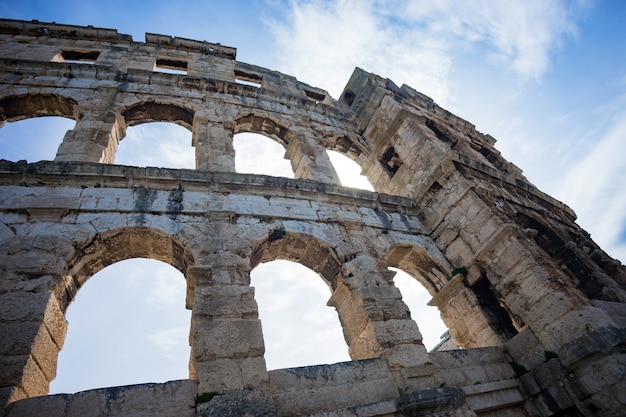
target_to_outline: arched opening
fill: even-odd
[[[34,117],[51,116],[57,116],[74,119],[74,106],[78,103],[73,99],[57,95],[56,94],[30,94],[15,96],[10,96],[0,99],[0,122],[13,122]]]
[[[427,304],[432,298],[424,286],[420,284],[417,280],[405,272],[396,268],[389,268],[395,272],[394,281],[395,286],[400,290],[404,302],[409,308],[413,320],[417,323],[423,337],[422,341],[428,351],[430,351],[443,341],[442,336],[446,333],[448,329],[441,319],[438,308]]]
[[[350,360],[347,344],[338,313],[329,308],[326,310],[321,307],[327,304],[333,291],[337,288],[341,273],[342,264],[330,244],[301,231],[305,225],[292,224],[286,228],[281,224],[269,231],[269,236],[255,248],[251,257],[252,274],[254,285],[258,288],[256,297],[258,301],[266,342],[266,355],[268,368],[283,366],[299,366],[315,363],[329,363],[346,360]],[[326,357],[314,356],[297,356],[301,353],[311,355],[311,346],[298,347],[292,342],[288,349],[293,349],[292,353],[285,351],[278,353],[271,351],[274,341],[267,339],[275,339],[278,346],[285,339],[285,335],[280,334],[281,327],[265,323],[267,319],[266,307],[274,311],[280,320],[288,316],[300,315],[297,321],[311,325],[316,322],[320,333],[310,336],[314,341],[322,340],[328,349],[321,352]],[[311,290],[317,294],[317,300],[306,301]],[[275,355],[285,355],[286,358],[273,361]],[[274,328],[278,328],[278,333],[267,333]],[[307,305],[311,306],[306,310],[300,308]],[[296,336],[286,335],[287,340]],[[312,346],[321,351],[321,346]],[[266,293],[269,300],[263,300]],[[298,232],[289,229],[294,227]],[[325,312],[317,318],[321,311]],[[335,323],[330,326],[329,321]],[[282,262],[271,262],[278,260]]]
[[[295,262],[281,261],[274,261],[258,265],[251,273],[252,284],[255,288],[255,295],[259,308],[259,316],[262,322],[265,346],[265,358],[268,369],[276,369],[346,361],[350,359],[337,314],[334,310],[326,305],[331,293],[328,287],[314,271]]]
[[[369,181],[366,176],[362,175],[361,167],[354,161],[345,155],[336,151],[330,150],[326,150],[327,153],[339,178],[342,185],[344,186],[362,189],[370,191],[375,191],[372,185]]]
[[[115,163],[122,165],[143,166],[195,169],[195,152],[192,145],[191,131],[183,126],[170,122],[153,122],[127,127],[125,139],[121,140],[116,153]]]
[[[387,265],[397,273],[394,277],[394,283],[401,293],[404,301],[411,311],[411,316],[416,322],[422,334],[425,347],[430,351],[444,340],[440,337],[446,333],[448,328],[442,319],[438,308],[427,305],[448,282],[450,278],[447,272],[448,266],[442,254],[430,250],[427,242],[416,242],[410,243],[406,242],[393,245],[387,255]],[[456,347],[453,341],[449,341],[444,348]]]
[[[4,159],[13,161],[24,160],[32,163],[43,160],[54,160],[59,147],[62,142],[66,132],[73,129],[75,125],[75,121],[64,117],[52,116],[45,117],[37,117],[21,120],[6,124],[0,129],[0,159]]]
[[[0,99],[0,153],[0,158],[14,161],[25,160],[32,162],[43,160],[54,160],[58,149],[67,131],[75,127],[74,112],[75,100],[66,97],[50,94],[26,94],[28,95],[11,96]]]
[[[279,143],[261,134],[245,132],[234,135],[233,143],[235,150],[235,160],[236,172],[241,173],[246,173],[294,178],[293,170],[290,161],[284,158],[285,154],[285,148]]]
[[[50,393],[71,393],[94,388],[163,381],[189,378],[188,364],[190,350],[188,342],[190,311],[185,309],[186,282],[181,272],[166,263],[150,259],[133,259],[118,262],[99,271],[84,285],[67,311],[68,331],[64,346],[59,355],[57,377],[51,384]]]
[[[191,132],[193,124],[193,112],[183,107],[172,104],[167,104],[152,102],[145,102],[133,106],[126,109],[122,114],[125,120],[126,126],[133,126],[145,123],[154,122],[170,122],[182,126]]]

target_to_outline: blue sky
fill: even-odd
[[[477,129],[498,139],[496,147],[539,188],[569,205],[578,215],[578,221],[609,254],[626,261],[626,53],[626,1],[570,1],[472,1],[462,0],[420,1],[277,1],[154,1],[150,2],[92,1],[0,1],[0,17],[114,28],[143,42],[145,31],[208,41],[237,47],[237,59],[296,76],[299,80],[325,89],[337,99],[355,66],[412,87],[432,97],[438,104],[476,125]],[[167,268],[153,263],[111,269],[110,276],[98,276],[87,283],[68,313],[70,328],[53,391],[71,392],[90,387],[186,378],[186,339],[188,317],[182,307],[183,277],[167,275]],[[301,272],[282,267],[279,272],[254,271],[253,284],[257,289],[266,341],[268,368],[342,360],[347,357],[333,310],[324,306],[330,293],[314,279],[292,283]],[[116,163],[144,165],[187,166],[193,158],[188,133],[171,126],[144,125],[130,129],[118,152]],[[31,120],[7,125],[0,130],[0,158],[34,160],[51,159],[64,133],[72,124]],[[127,358],[130,347],[114,353],[111,339],[127,339],[138,330],[121,330],[115,313],[122,308],[123,299],[109,311],[92,308],[115,284],[134,300],[126,315],[160,323],[147,313],[152,305],[168,314],[159,328],[137,323],[138,328],[150,327],[148,333],[133,343],[147,362],[138,371],[128,368],[140,360]],[[274,325],[270,315],[312,303],[312,312],[302,312],[300,321]],[[146,153],[146,142],[156,137],[165,137],[156,149],[172,158],[158,162]],[[411,308],[423,334],[441,332],[432,319]],[[259,154],[254,139],[241,139],[237,146],[238,157]],[[262,169],[257,158],[236,162],[239,171]],[[103,321],[95,336],[84,336],[96,319]],[[425,305],[428,296],[404,293],[406,298]],[[75,332],[80,340],[100,340],[90,347],[71,340]],[[111,376],[93,382],[87,377],[107,371]],[[314,338],[297,346],[292,343],[314,333]],[[281,150],[263,150],[280,161]],[[153,375],[155,370],[167,369],[166,376]],[[168,322],[175,315],[181,316],[178,323]],[[145,279],[147,268],[156,279]],[[147,352],[162,355],[149,359]],[[305,328],[305,336],[294,333]],[[297,353],[303,356],[284,361]]]

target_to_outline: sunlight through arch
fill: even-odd
[[[338,152],[337,151],[327,150],[327,154],[336,171],[341,183],[343,186],[362,189],[370,191],[374,191],[374,189],[367,177],[361,174],[362,170],[360,166],[354,161],[345,155]]]
[[[260,134],[246,132],[234,135],[233,143],[235,150],[235,160],[236,172],[294,178],[293,170],[290,161],[284,158],[285,153],[285,149],[282,145],[271,139]]]
[[[265,358],[268,369],[274,369],[321,364],[327,364],[350,360],[347,347],[337,313],[334,309],[327,306],[327,302],[331,295],[330,290],[319,275],[301,264],[280,260],[259,265],[251,273],[252,284],[255,289],[255,295],[259,308],[259,316],[262,323],[265,345]]]
[[[394,268],[388,268],[396,273],[393,280],[395,285],[401,292],[404,303],[408,306],[411,313],[411,318],[416,322],[423,337],[423,343],[427,350],[431,350],[441,342],[441,337],[448,329],[441,319],[439,311],[437,307],[426,305],[433,298],[424,287],[414,278],[400,269]]]
[[[35,117],[5,124],[0,130],[0,159],[4,159],[13,161],[26,160],[31,163],[43,160],[54,160],[59,147],[62,142],[66,132],[73,129],[76,124],[74,120],[63,117],[55,116],[46,116],[44,117]]]
[[[119,143],[115,159],[115,164],[132,166],[195,169],[195,149],[192,145],[192,133],[182,126],[169,122],[151,122],[128,127],[125,136]]]
[[[92,276],[81,289],[67,311],[68,331],[64,346],[59,355],[56,379],[51,382],[50,393],[70,393],[95,388],[190,378],[188,368],[190,350],[188,339],[191,313],[185,309],[186,283],[183,275],[173,267],[161,261],[140,258],[121,261],[107,267]]]

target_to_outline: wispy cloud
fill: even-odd
[[[191,132],[181,126],[170,123],[157,122],[144,124],[128,128],[126,137],[120,143],[116,155],[115,163],[123,165],[146,166],[174,168],[186,168],[191,169],[195,168],[195,154],[194,149],[191,145]]]
[[[159,330],[146,336],[148,340],[159,353],[161,358],[164,358],[172,360],[179,360],[180,353],[188,351],[189,347],[187,342],[189,333],[189,326],[180,326],[182,327],[177,327]]]
[[[594,148],[587,154],[582,155],[557,182],[553,191],[554,195],[576,208],[579,223],[592,233],[592,238],[613,256],[623,260],[626,259],[626,243],[623,238],[623,232],[626,227],[624,216],[626,212],[626,194],[624,190],[626,183],[626,147],[624,143],[626,136],[626,111],[620,110],[615,112]],[[618,101],[622,104],[626,104],[626,96],[622,96]]]
[[[286,20],[270,22],[276,39],[283,69],[302,80],[328,89],[333,96],[338,96],[354,67],[359,66],[400,83],[406,83],[433,97],[441,103],[445,103],[450,93],[448,78],[453,69],[455,56],[478,43],[489,45],[487,58],[495,65],[502,65],[523,79],[539,79],[550,66],[550,57],[558,48],[564,38],[576,35],[576,19],[585,4],[561,1],[547,2],[536,0],[520,2],[512,1],[477,1],[447,0],[435,2],[425,1],[371,1],[342,0],[335,2],[293,0],[289,4]]]

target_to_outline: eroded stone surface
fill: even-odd
[[[356,68],[339,100],[288,75],[236,61],[236,49],[213,43],[148,34],[142,43],[115,30],[0,19],[0,124],[47,114],[75,119],[77,125],[65,135],[54,162],[0,162],[0,403],[6,415],[92,416],[179,415],[373,416],[410,415],[449,416],[543,416],[558,415],[619,416],[623,409],[626,269],[601,250],[577,224],[573,210],[535,188],[494,146],[496,141],[416,91]],[[188,308],[192,309],[190,380],[88,391],[71,395],[46,396],[66,330],[64,311],[82,285],[101,268],[132,256],[165,261],[186,275]],[[249,274],[256,265],[276,259],[293,260],[315,270],[329,286],[353,362],[266,372],[263,337]],[[152,121],[174,122],[190,130],[196,154],[196,170],[112,166],[118,144],[129,126]],[[393,282],[388,266],[404,269],[427,288],[450,331],[451,343],[465,350],[426,353],[418,329]],[[235,174],[232,136],[240,132],[258,132],[282,144],[297,179]],[[325,150],[339,151],[359,163],[376,193],[341,188]],[[158,72],[162,68],[185,69],[186,75]]]

